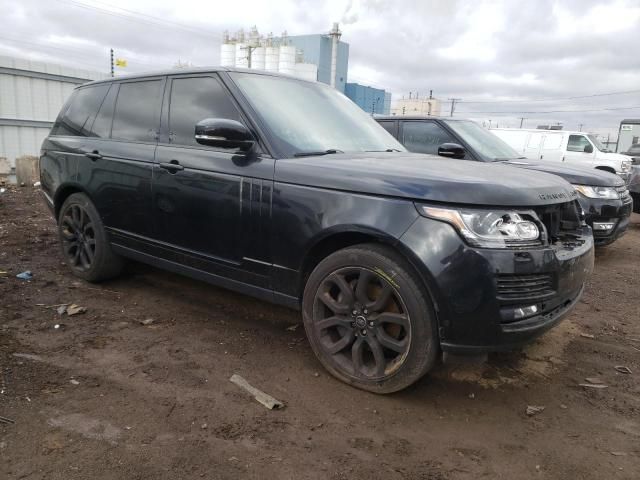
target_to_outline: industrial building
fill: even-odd
[[[11,180],[16,158],[27,155],[38,156],[42,143],[64,103],[76,86],[89,81],[108,77],[108,75],[49,63],[37,62],[4,56],[0,56],[0,176],[8,176]]]
[[[438,116],[441,114],[441,102],[430,94],[430,95],[422,97],[417,93],[415,94],[410,94],[408,99],[403,97],[400,99],[395,101],[391,109],[391,114],[400,116],[405,115]]]
[[[382,89],[361,85],[357,83],[347,83],[345,89],[345,95],[364,110],[372,114],[380,114],[387,115],[390,113],[391,99],[391,93]]]
[[[629,150],[632,144],[636,144],[640,143],[640,119],[625,119],[621,121],[618,138],[616,152],[625,152]]]
[[[344,92],[347,78],[349,45],[340,41],[341,33],[336,23],[328,34],[289,36],[285,32],[279,37],[275,37],[271,34],[265,37],[260,34],[255,25],[247,35],[242,29],[231,37],[228,32],[224,33],[220,53],[222,66],[257,69],[297,76],[308,80],[319,81],[333,86],[340,91]]]

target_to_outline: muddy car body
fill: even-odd
[[[511,348],[526,343],[557,323],[577,303],[593,265],[593,237],[580,217],[573,187],[558,177],[497,164],[451,162],[438,157],[410,153],[347,98],[324,85],[277,75],[229,69],[171,72],[96,82],[77,88],[42,147],[40,166],[43,192],[57,220],[63,252],[74,274],[93,282],[118,275],[124,258],[131,258],[301,310],[310,345],[324,366],[339,379],[364,389],[380,393],[394,392],[414,382],[434,365],[440,349],[452,352],[482,352]]]

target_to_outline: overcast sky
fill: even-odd
[[[640,118],[640,0],[616,1],[581,0],[477,1],[470,0],[412,1],[355,0],[351,1],[287,0],[179,1],[149,0],[0,0],[3,22],[0,34],[0,54],[71,64],[80,68],[109,70],[109,47],[129,63],[126,73],[171,67],[179,60],[199,66],[218,64],[222,32],[257,26],[261,33],[288,31],[290,35],[327,32],[335,20],[341,23],[342,40],[350,44],[348,80],[388,89],[397,97],[418,91],[424,96],[431,88],[445,103],[449,97],[462,98],[455,115],[498,123],[502,126],[518,126],[523,116],[525,127],[558,122],[573,130],[582,122],[583,129],[615,136],[622,118]],[[614,92],[628,92],[614,95],[600,95]],[[580,113],[574,110],[601,110]]]

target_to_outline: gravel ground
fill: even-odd
[[[355,390],[327,375],[312,355],[297,313],[143,265],[131,264],[122,278],[96,286],[75,279],[61,261],[53,220],[34,189],[12,187],[0,196],[0,272],[0,326],[0,415],[14,422],[0,422],[0,479],[265,479],[532,479],[638,479],[640,465],[640,216],[634,216],[627,236],[596,253],[596,270],[579,305],[562,324],[523,351],[493,356],[483,365],[441,365],[411,388],[391,396],[378,396]],[[234,372],[287,404],[283,410],[269,411],[228,380]],[[58,314],[55,305],[72,303],[84,307],[86,312],[71,316]],[[31,282],[15,278],[24,269],[34,272]],[[527,406],[546,407],[536,415],[527,415]],[[581,387],[588,379],[607,388]],[[632,373],[617,372],[616,367],[627,366]]]

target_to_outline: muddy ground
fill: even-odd
[[[595,273],[580,304],[567,320],[522,352],[493,356],[486,365],[442,365],[410,389],[390,396],[378,396],[353,389],[326,375],[308,347],[297,313],[138,264],[131,264],[123,278],[97,286],[76,280],[61,261],[52,219],[33,188],[13,188],[0,195],[0,271],[0,331],[0,415],[16,423],[0,422],[0,478],[15,479],[344,479],[583,479],[640,478],[640,216],[634,216],[629,233],[617,243],[597,252]],[[286,403],[286,409],[270,412],[228,380],[234,372]],[[86,307],[86,313],[73,316],[59,315],[53,305],[70,303]],[[606,388],[580,387],[587,379],[603,382]],[[22,282],[15,275],[31,269],[34,280]],[[544,411],[528,417],[528,405],[545,406]],[[632,373],[619,373],[614,367],[627,366]]]

